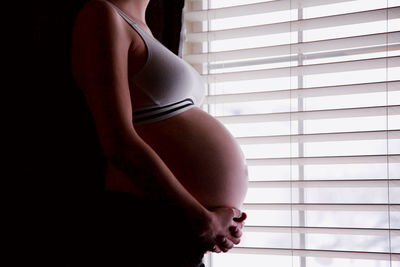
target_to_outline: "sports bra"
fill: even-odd
[[[204,100],[205,94],[204,82],[198,72],[190,65],[182,59],[173,53],[151,35],[144,30],[125,13],[112,3],[106,0],[102,0],[112,6],[122,17],[140,36],[143,40],[147,48],[147,58],[145,63],[141,70],[134,74],[130,75],[129,82],[135,84],[142,95],[146,95],[139,101],[135,101],[135,97],[133,97],[132,109],[133,115],[133,124],[140,124],[157,121],[171,117],[194,107],[195,106],[200,106]]]

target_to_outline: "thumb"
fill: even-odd
[[[240,218],[242,216],[242,212],[238,209],[236,208],[232,208],[233,214],[233,218],[235,221],[235,218]]]
[[[242,222],[247,218],[247,214],[245,212],[241,212],[240,216],[239,216],[232,219],[236,222]]]

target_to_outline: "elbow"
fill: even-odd
[[[123,149],[124,148],[118,147],[108,147],[104,149],[104,153],[106,158],[111,164],[115,165],[119,165],[124,161],[125,155],[126,154]]]
[[[145,145],[144,142],[137,133],[133,131],[119,130],[111,131],[100,131],[100,140],[104,155],[109,162],[117,165],[124,164],[128,161],[132,164],[133,163],[139,161],[139,159],[143,157],[143,153],[145,149]],[[118,129],[115,126],[114,129]]]
[[[116,163],[121,161],[122,158],[121,153],[114,149],[110,150],[106,149],[108,150],[103,151],[106,153],[104,153],[107,160],[109,162],[112,164],[116,164]]]
[[[113,150],[106,153],[106,159],[108,163],[122,171],[126,171],[133,167],[135,168],[136,164],[136,160],[130,156],[125,152],[121,150]]]
[[[111,138],[108,136],[100,135],[100,141],[103,153],[104,157],[105,155],[106,160],[112,163],[118,160],[120,160],[122,152],[123,145],[121,143],[119,139],[118,142],[115,138]]]
[[[112,164],[116,166],[122,166],[128,164],[134,164],[138,162],[141,154],[140,151],[142,151],[140,145],[135,142],[131,142],[127,143],[120,143],[117,145],[109,146],[104,148],[105,155],[108,161]]]

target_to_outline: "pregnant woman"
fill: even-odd
[[[171,52],[153,37],[145,21],[145,11],[149,0],[92,0],[80,11],[75,24],[73,44],[73,71],[75,79],[84,92],[95,122],[102,146],[108,160],[108,165],[103,206],[91,228],[81,235],[90,236],[79,241],[82,250],[80,256],[70,265],[79,266],[164,266],[187,267],[202,266],[201,259],[206,251],[226,252],[239,243],[246,214],[239,210],[247,191],[247,169],[244,156],[234,138],[223,125],[199,107],[204,99],[204,86],[200,76],[191,66]]]

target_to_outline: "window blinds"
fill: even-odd
[[[400,267],[400,13],[400,0],[277,0],[273,1],[247,0],[186,0],[184,17],[185,25],[184,59],[195,67],[202,75],[207,86],[208,95],[203,108],[223,123],[238,140],[246,156],[249,167],[249,189],[243,208],[249,215],[241,243],[227,254],[208,254],[207,266],[220,267],[298,266],[303,267],[332,266],[375,266]]]

